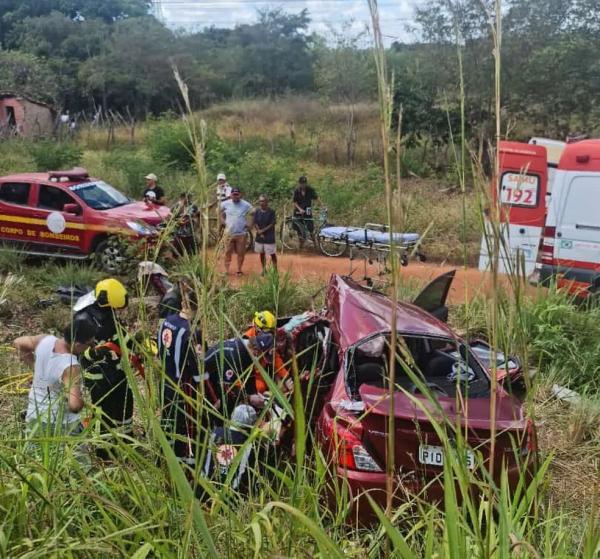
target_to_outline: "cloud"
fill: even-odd
[[[165,23],[171,27],[193,30],[210,26],[231,28],[239,24],[253,23],[256,19],[257,9],[280,8],[295,14],[306,8],[312,21],[309,29],[326,37],[331,34],[332,28],[339,32],[343,30],[353,35],[361,32],[372,25],[367,0],[281,0],[277,2],[262,0],[164,0],[157,5],[157,13]],[[380,0],[379,7],[381,29],[388,43],[394,40],[409,42],[414,38],[406,29],[407,25],[414,21],[414,10],[417,5],[422,4],[425,0]]]

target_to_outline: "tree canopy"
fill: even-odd
[[[351,26],[323,37],[310,32],[310,15],[306,9],[293,14],[276,8],[258,11],[255,22],[226,29],[212,27],[188,34],[170,29],[150,15],[150,1],[133,0],[0,0],[0,65],[4,86],[76,111],[94,110],[97,106],[142,115],[177,109],[179,100],[171,66],[176,65],[187,82],[193,104],[198,108],[227,97],[281,95],[289,92],[315,94],[330,101],[352,104],[375,97],[376,87],[368,36],[350,33]],[[554,135],[597,127],[600,107],[600,3],[594,0],[505,0],[502,55],[502,103],[508,117],[529,130]],[[493,44],[490,23],[492,0],[433,0],[418,7],[416,14],[417,43],[408,45],[392,44],[387,53],[395,76],[397,108],[402,107],[404,131],[413,139],[426,135],[441,143],[448,140],[449,126],[459,118],[460,94],[459,55],[462,63],[466,97],[465,103],[469,134],[486,135],[486,125],[493,111]]]

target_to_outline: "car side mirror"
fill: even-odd
[[[68,203],[63,206],[63,212],[70,214],[77,215],[81,215],[82,211],[81,207],[77,204],[73,203]]]

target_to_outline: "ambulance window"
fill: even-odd
[[[62,211],[65,204],[74,203],[74,200],[68,193],[61,189],[56,187],[45,185],[40,185],[39,197],[38,202],[38,207],[51,210]]]
[[[8,203],[22,205],[27,205],[29,197],[30,184],[26,183],[3,183],[0,187],[0,200]]]
[[[562,220],[563,224],[581,225],[596,226],[600,225],[600,214],[596,203],[595,202],[600,194],[600,181],[593,177],[584,177],[576,177],[571,183],[567,198]]]

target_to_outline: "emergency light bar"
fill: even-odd
[[[49,171],[49,180],[56,182],[65,182],[86,180],[89,179],[89,174],[86,169],[80,167],[76,167],[69,170],[61,171]]]

